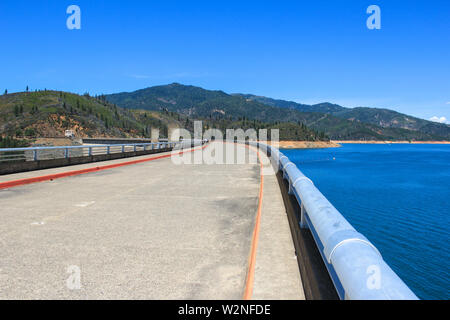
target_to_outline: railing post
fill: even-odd
[[[65,148],[64,155],[65,158],[68,158],[69,156],[69,149],[67,148]]]
[[[91,156],[92,156],[92,147],[89,147],[88,151],[89,149],[89,151],[88,155]]]
[[[33,150],[33,157],[34,161],[37,161],[38,159],[38,150]]]
[[[125,153],[125,145],[122,145],[122,153]]]
[[[303,204],[300,205],[301,210],[300,217],[300,228],[305,229],[309,228],[306,220],[306,211]]]
[[[134,152],[138,151],[137,150],[137,146],[138,145],[134,144]]]
[[[107,149],[107,155],[111,154],[110,153],[110,147],[108,144]]]

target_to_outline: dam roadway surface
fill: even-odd
[[[0,189],[0,299],[241,299],[245,297],[255,299],[305,299],[293,243],[282,197],[276,176],[272,174],[261,176],[261,163],[269,167],[267,158],[261,151],[259,163],[222,165],[190,164],[176,165],[170,157],[158,158],[160,154],[97,163],[0,176],[0,183],[144,159],[157,158],[150,161],[36,183]],[[197,148],[190,155],[206,152],[211,148],[223,146],[218,141],[203,149]],[[256,149],[250,149],[250,156],[256,157]]]

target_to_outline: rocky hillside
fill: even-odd
[[[18,93],[0,96],[0,135],[5,136],[28,137],[64,137],[65,130],[73,130],[77,137],[150,137],[150,127],[158,127],[163,136],[168,130],[168,126],[178,124],[177,117],[169,112],[151,112],[123,109],[108,102],[102,97],[92,97],[87,94],[83,96],[65,92],[53,91],[40,91],[36,92]]]

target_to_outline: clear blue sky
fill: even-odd
[[[134,90],[150,86],[175,82],[234,92],[250,93],[308,103],[328,101],[351,107],[359,106],[386,107],[427,119],[433,116],[450,118],[450,0],[418,1],[391,0],[293,1],[164,1],[64,0],[45,1],[1,0],[0,5],[1,72],[0,79],[0,90],[21,91],[28,85],[32,88],[49,88],[80,93],[109,93]],[[82,30],[68,30],[66,26],[66,8],[73,3],[80,6],[82,14]],[[373,3],[381,7],[382,30],[369,30],[366,26],[366,8]]]

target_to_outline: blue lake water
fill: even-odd
[[[381,252],[385,260],[416,294],[423,299],[450,299],[450,205],[450,145],[422,145],[400,144],[384,145],[362,144],[344,144],[342,148],[306,150],[282,150],[299,168],[305,175],[312,179],[317,187],[357,230],[366,236]]]

